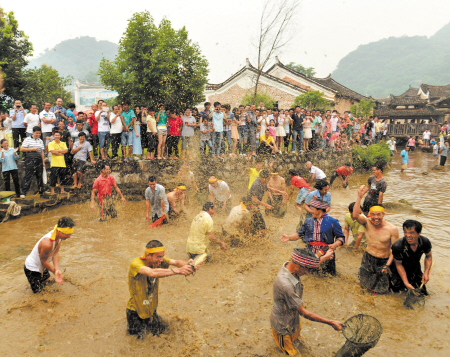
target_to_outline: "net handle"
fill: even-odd
[[[436,262],[436,260],[434,260],[431,266],[429,271],[431,271],[431,270]],[[419,288],[419,289],[423,289],[422,288],[425,284],[423,281]]]

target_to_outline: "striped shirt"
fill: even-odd
[[[30,158],[41,157],[41,152],[45,150],[43,141],[39,138],[35,139],[31,137],[27,137],[22,143],[22,147],[27,148],[33,148],[37,147],[40,151],[32,152],[26,152],[26,158]]]
[[[8,151],[0,152],[0,161],[2,164],[2,172],[13,170],[18,170],[16,162],[19,158],[19,154],[15,155],[14,150],[14,148],[8,148]]]

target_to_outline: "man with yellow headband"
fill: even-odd
[[[59,267],[59,251],[61,242],[71,237],[74,231],[75,222],[69,217],[61,217],[54,228],[40,239],[36,244],[30,254],[26,259],[24,266],[24,271],[32,289],[33,293],[38,293],[44,288],[47,280],[50,277],[49,270],[55,275],[55,281],[62,285],[64,282],[62,273]]]
[[[208,181],[209,181],[209,202],[215,203],[220,209],[229,211],[231,208],[231,193],[230,189],[228,185],[224,180],[220,180],[213,176],[211,176]]]
[[[187,189],[187,188],[183,183],[179,183],[172,192],[169,192],[166,196],[169,203],[169,210],[168,212],[169,218],[174,218],[180,215],[180,213],[184,211],[185,200],[186,196],[185,193]]]
[[[399,232],[396,226],[383,220],[385,214],[383,204],[376,204],[370,207],[368,218],[361,213],[361,202],[366,190],[366,186],[362,185],[358,191],[358,195],[355,203],[353,209],[352,217],[358,221],[358,223],[364,226],[367,243],[367,248],[363,256],[360,270],[361,286],[370,290],[374,290],[374,287],[364,286],[364,281],[369,281],[371,275],[378,275],[377,281],[386,280],[381,278],[381,273],[387,274],[389,267],[393,262],[393,257],[391,249],[392,245],[399,239]]]
[[[163,333],[166,327],[162,322],[157,314],[159,282],[159,278],[169,277],[175,275],[182,275],[187,276],[194,272],[193,263],[193,259],[187,262],[182,260],[174,260],[165,256],[165,248],[161,242],[157,240],[152,240],[146,245],[145,252],[141,257],[137,257],[131,262],[128,273],[128,281],[130,296],[126,309],[127,325],[129,334],[134,335],[141,339],[148,333],[157,336]],[[169,268],[170,264],[177,268]]]

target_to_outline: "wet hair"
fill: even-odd
[[[353,213],[353,209],[354,209],[355,202],[353,202],[349,204],[348,209],[351,214]],[[361,210],[362,212],[362,207]]]
[[[104,163],[100,163],[100,170],[106,169],[105,168],[106,166],[110,166],[108,164],[103,162]]]
[[[207,202],[203,205],[202,210],[206,212],[210,209],[213,209],[214,207],[214,203],[212,202]]]
[[[265,179],[269,177],[269,174],[270,176],[269,170],[265,169],[263,169],[260,173],[259,177]]]
[[[245,204],[247,204],[251,203],[251,199],[249,197],[245,196],[244,195],[241,199],[241,202]]]
[[[376,169],[381,171],[382,173],[384,169],[384,168],[382,164],[380,163],[378,163],[375,165],[374,166]]]
[[[75,222],[71,218],[67,216],[62,216],[58,221],[57,226],[61,228],[72,228],[75,226]]]
[[[156,181],[156,177],[153,175],[148,177],[148,182],[155,182]]]
[[[324,187],[329,186],[329,185],[328,181],[324,180],[317,180],[315,185],[314,188],[318,190],[322,190]]]
[[[40,133],[41,131],[41,127],[37,126],[34,126],[33,128],[33,132],[39,131]]]
[[[419,221],[415,220],[406,220],[403,224],[403,228],[404,232],[406,229],[414,228],[415,232],[419,234],[422,232],[422,225]]]
[[[289,172],[289,174],[293,176],[297,176],[298,175],[297,171],[293,170],[295,169],[290,169]]]
[[[149,249],[153,248],[162,247],[164,246],[160,241],[156,240],[152,240],[147,243],[146,248],[150,248]],[[150,253],[152,255],[156,253]]]
[[[82,137],[82,136],[86,137],[86,134],[83,132],[79,132],[78,137]]]

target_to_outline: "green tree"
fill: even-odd
[[[208,65],[206,58],[202,56],[198,45],[190,40],[186,29],[174,30],[167,19],[163,19],[157,27],[149,12],[135,13],[129,21],[128,26],[119,44],[119,51],[114,61],[102,59],[99,70],[100,80],[107,88],[119,92],[118,101],[128,101],[134,105],[156,106],[162,103],[169,107],[175,107],[180,109],[197,104],[204,100],[203,91],[207,81]]]
[[[23,70],[28,62],[26,57],[32,55],[32,46],[24,32],[19,30],[17,21],[14,16],[14,12],[5,13],[1,7],[0,10],[0,73],[3,77],[3,84],[4,88],[2,92],[0,90],[0,108],[12,107],[14,100],[22,100],[24,97],[24,89]]]
[[[350,109],[350,111],[354,117],[362,117],[366,118],[373,114],[373,110],[375,107],[375,103],[372,98],[367,99],[369,100],[362,100],[357,104],[353,104]]]
[[[380,164],[385,167],[392,159],[388,145],[384,142],[380,142],[379,144],[374,144],[367,147],[363,146],[354,145],[352,151],[353,163],[353,167],[368,170],[372,169],[375,165]]]
[[[241,101],[241,104],[246,105],[250,105],[255,104],[257,107],[261,101],[265,103],[264,104],[265,108],[273,108],[276,101],[271,96],[266,93],[260,93],[262,92],[257,93],[256,98],[255,97],[254,93],[247,92]]]
[[[295,71],[305,75],[308,77],[314,77],[316,73],[315,69],[312,67],[307,68],[303,66],[300,64],[295,64],[294,62],[291,62],[285,66]]]
[[[42,109],[44,102],[49,102],[53,104],[58,97],[62,98],[64,103],[72,102],[72,94],[65,88],[72,84],[73,78],[69,76],[67,77],[63,77],[59,75],[58,71],[47,65],[43,65],[39,68],[25,69],[23,73],[24,87],[23,93],[24,99],[23,104],[26,109],[32,104],[37,104],[39,109]]]
[[[298,96],[294,100],[294,106],[298,106],[303,107],[310,110],[316,109],[323,110],[330,108],[331,103],[327,100],[323,98],[324,93],[319,91],[308,91]]]

